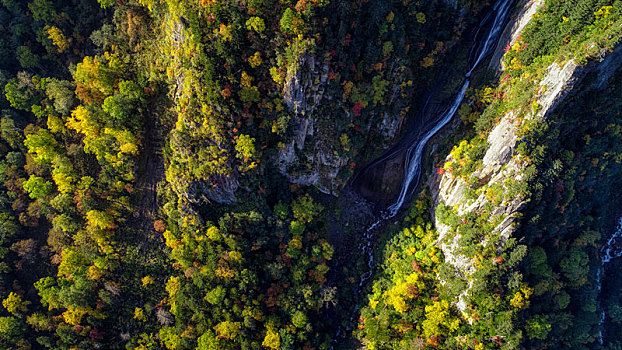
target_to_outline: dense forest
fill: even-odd
[[[500,36],[501,64],[480,65],[452,123],[427,147],[421,180],[398,215],[387,220],[384,210],[402,179],[386,168],[378,192],[362,191],[353,180],[371,163],[412,135],[411,128],[433,122],[417,113],[432,101],[441,110],[464,77],[481,30],[492,30],[488,21],[502,2],[471,0],[239,0],[0,0],[0,349],[286,349],[622,349],[622,288],[617,271],[622,263],[608,252],[620,243],[610,238],[618,225],[622,168],[622,61],[618,44],[622,36],[622,2],[618,0],[540,0],[516,39]],[[491,170],[488,163],[499,127],[509,118],[516,137],[509,162]],[[547,102],[553,72],[575,69],[563,96]],[[436,179],[462,183],[460,200],[449,203]],[[533,1],[510,2],[505,34]],[[373,251],[370,261],[359,247],[367,244]]]

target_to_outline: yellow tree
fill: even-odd
[[[58,27],[54,26],[50,27],[46,26],[46,30],[48,34],[48,38],[52,40],[53,44],[57,47],[59,53],[62,53],[67,50],[69,46],[69,42],[63,33]]]
[[[7,298],[2,301],[2,304],[7,311],[16,316],[27,311],[27,306],[31,303],[28,301],[24,301],[21,296],[13,292],[10,292]]]

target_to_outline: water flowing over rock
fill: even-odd
[[[464,75],[461,86],[453,95],[450,103],[444,108],[429,108],[429,103],[434,97],[434,93],[429,97],[422,109],[424,115],[428,112],[426,123],[431,124],[415,133],[409,133],[403,141],[404,145],[392,149],[372,163],[366,170],[376,171],[386,167],[392,163],[401,165],[403,176],[399,184],[399,195],[387,209],[383,211],[378,219],[366,229],[358,248],[367,261],[367,270],[361,277],[356,294],[360,293],[361,289],[373,275],[374,257],[373,250],[374,236],[376,228],[397,215],[408,200],[419,183],[425,148],[430,139],[449,123],[457,112],[464,99],[471,82],[471,75],[482,61],[487,57],[497,41],[509,13],[512,0],[505,0],[494,4],[491,12],[483,18],[477,30],[475,37],[476,44],[472,47],[471,54],[472,58],[468,61],[470,70]],[[446,259],[452,260],[455,265],[468,265],[468,262],[462,262],[463,257],[457,254],[447,257],[453,252],[449,251],[445,254]],[[371,178],[381,184],[386,178],[385,171],[380,171],[380,176]],[[460,301],[466,309],[466,297],[460,296]],[[351,316],[350,323],[354,320],[355,314],[358,309],[358,304]],[[335,340],[339,338],[342,329],[338,329]],[[457,244],[456,237],[453,244]],[[472,271],[465,271],[465,273],[472,273]],[[459,181],[454,183],[460,185]]]

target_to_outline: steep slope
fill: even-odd
[[[612,161],[618,157],[615,135],[619,122],[612,114],[601,114],[604,120],[593,121],[606,129],[596,142],[590,129],[576,126],[577,111],[594,108],[593,95],[603,103],[617,105],[616,74],[621,63],[619,41],[622,36],[620,4],[592,1],[569,3],[547,1],[524,3],[506,32],[507,43],[498,85],[482,87],[467,97],[459,113],[466,126],[448,156],[440,154],[424,191],[404,223],[383,249],[384,259],[359,323],[359,335],[369,347],[431,345],[446,348],[517,348],[521,343],[529,348],[548,347],[601,347],[603,323],[599,321],[600,307],[593,301],[598,296],[600,231],[611,233],[611,212],[601,202],[609,196],[608,187],[617,188],[618,183],[603,173],[606,166],[599,168],[603,183],[597,187],[578,185],[590,172],[584,161],[572,157],[577,154],[594,154],[591,167],[606,159]],[[611,146],[580,151],[576,142],[565,145],[564,141],[578,138]],[[433,213],[434,229],[420,213],[428,202]],[[563,214],[570,208],[586,208],[589,213]],[[579,188],[589,194],[574,197]],[[382,327],[392,327],[396,331],[381,331]],[[617,174],[617,166],[612,165],[611,174]],[[589,103],[576,104],[586,98],[591,99]]]

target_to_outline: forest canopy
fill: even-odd
[[[588,68],[615,50],[622,35],[622,3],[618,0],[544,0],[516,41],[504,48],[502,71],[482,67],[477,73],[454,121],[424,156],[422,182],[397,216],[381,222],[371,236],[364,230],[379,218],[400,181],[396,176],[361,191],[357,177],[385,152],[392,152],[413,125],[425,124],[419,113],[437,93],[440,107],[464,81],[476,33],[499,4],[482,1],[255,0],[241,1],[200,0],[1,0],[0,5],[0,349],[262,349],[277,350],[300,349],[618,349],[622,322],[619,282],[613,271],[601,269],[601,251],[611,225],[603,213],[617,213],[615,196],[621,163],[619,110],[622,104],[620,69],[604,83],[588,72],[585,87],[574,93],[544,122],[529,121],[546,89],[539,84],[553,67],[571,61]],[[482,171],[492,129],[510,114],[522,138],[511,157],[520,160],[522,175],[491,186],[476,175]],[[477,213],[459,210],[462,204],[446,205],[424,188],[434,176],[446,176],[464,185],[464,201],[487,200]],[[495,231],[499,212],[517,197],[524,202],[510,238]],[[475,272],[470,274],[455,268],[445,246],[455,244]],[[520,1],[509,9],[517,14],[527,1]],[[382,171],[402,169],[401,159]],[[362,246],[372,250],[369,261]]]

